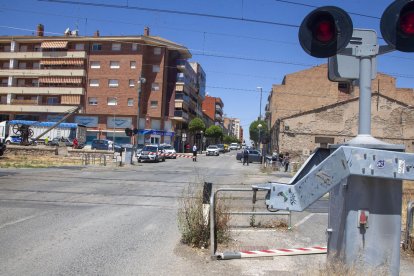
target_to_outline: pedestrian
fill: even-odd
[[[78,141],[76,137],[75,137],[73,141],[73,148],[76,149],[78,148]]]
[[[50,139],[48,135],[45,139],[45,145],[48,145],[49,143],[49,139]]]
[[[194,144],[192,151],[193,153],[193,162],[196,162],[197,160],[197,146]]]
[[[249,151],[247,147],[246,147],[243,152],[243,166],[247,161],[247,166],[249,166]]]
[[[290,158],[289,157],[289,153],[286,153],[283,158],[283,163],[285,170],[283,171],[287,172],[288,170]]]

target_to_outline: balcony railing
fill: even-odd
[[[189,96],[188,96],[183,93],[176,93],[175,99],[178,100],[182,100],[187,103],[189,103]]]
[[[37,100],[29,99],[11,99],[11,104],[16,105],[38,105],[39,103],[40,102],[36,99]]]
[[[185,119],[188,120],[188,113],[184,112],[186,111],[180,110],[175,110],[174,113],[174,117],[180,117]]]

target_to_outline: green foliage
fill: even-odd
[[[194,132],[204,131],[205,129],[205,124],[202,119],[198,118],[195,118],[189,122],[189,126],[188,127],[190,131],[196,133]]]
[[[220,126],[213,125],[206,129],[205,134],[205,136],[212,138],[218,139],[222,137],[223,137],[223,131]]]
[[[259,130],[258,125],[261,124],[262,126],[262,128],[260,130],[260,136],[263,140],[263,137],[267,136],[269,133],[268,127],[266,121],[258,120],[253,122],[252,122],[249,128],[250,139],[256,143],[258,143],[259,139]]]
[[[234,143],[238,143],[240,142],[236,137],[227,135],[224,135],[223,140],[223,142],[227,144]]]

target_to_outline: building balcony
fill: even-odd
[[[222,121],[222,116],[220,114],[216,114],[215,116],[215,120],[218,121]]]
[[[176,93],[175,98],[176,102],[178,101],[182,101],[187,103],[187,105],[190,101],[189,95],[188,97],[186,94],[182,93]]]
[[[188,113],[183,110],[176,110],[174,111],[174,115],[173,119],[177,121],[181,121],[185,122],[188,121],[189,117]]]
[[[78,106],[62,105],[40,105],[33,103],[36,102],[37,104],[37,100],[16,100],[13,104],[2,104],[0,105],[0,109],[4,112],[27,112],[34,113],[32,112],[49,113],[64,113],[71,109],[72,109]],[[18,101],[25,101],[21,103],[20,105]],[[32,101],[32,103],[28,102]]]
[[[219,114],[221,116],[223,114],[223,110],[221,108],[217,108],[217,106],[215,112],[216,110],[216,114]]]
[[[187,111],[188,111],[189,105],[186,103],[180,100],[177,101],[176,99],[175,104],[175,108],[177,109],[181,109]]]
[[[30,70],[26,69],[4,69],[0,71],[0,77],[6,77],[10,76],[19,77],[28,77],[32,78],[38,76],[38,77],[55,76],[62,76],[85,77],[86,75],[86,71],[82,69],[34,69]]]
[[[31,95],[84,95],[86,90],[82,87],[0,87],[0,94],[13,94],[26,95],[24,94]]]
[[[86,58],[86,55],[87,56],[85,51],[63,51],[61,52],[0,52],[0,59],[29,59],[34,60],[32,59],[53,58]]]

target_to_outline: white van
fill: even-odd
[[[231,149],[229,150],[237,150],[239,148],[238,143],[231,143],[229,148]]]

